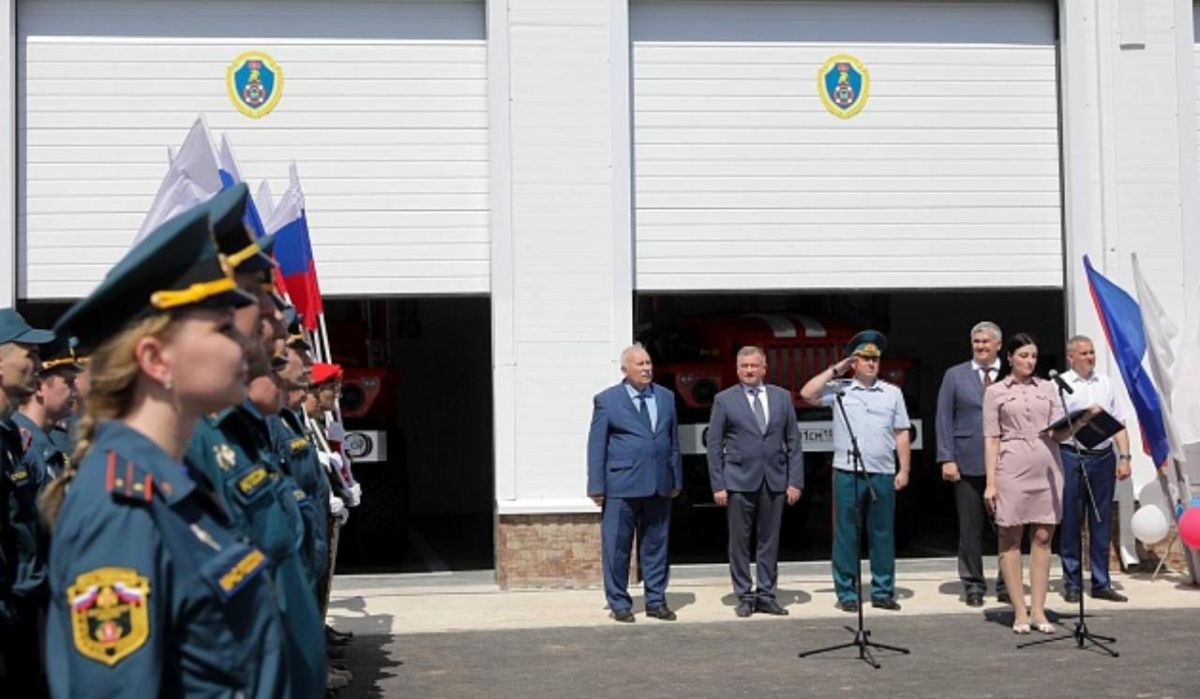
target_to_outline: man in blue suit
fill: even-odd
[[[623,382],[596,394],[588,441],[588,495],[602,510],[602,556],[605,592],[612,618],[621,622],[633,622],[632,600],[627,590],[632,542],[636,530],[640,543],[640,567],[643,575],[647,616],[670,621],[677,617],[666,603],[665,592],[668,581],[668,535],[671,501],[682,489],[682,465],[673,392],[652,382],[653,368],[649,355],[640,344],[625,349],[621,356]]]
[[[715,399],[708,429],[707,448],[710,482],[716,504],[728,508],[729,545],[728,552],[734,589],[739,599],[735,612],[738,617],[748,617],[756,611],[774,615],[787,615],[788,611],[776,602],[777,559],[784,501],[791,506],[799,500],[804,483],[803,458],[795,409],[790,391],[764,382],[767,367],[765,353],[757,346],[741,348],[736,357],[739,384],[720,392]],[[752,590],[750,572],[750,541],[752,532],[756,538],[756,591]]]
[[[971,330],[972,359],[952,367],[946,371],[939,392],[936,419],[937,461],[941,464],[943,479],[953,484],[959,524],[958,570],[965,592],[966,605],[973,607],[982,607],[986,586],[983,570],[981,545],[987,519],[983,496],[985,481],[982,405],[985,389],[998,379],[1001,366],[998,354],[1002,340],[1001,330],[995,323],[984,321],[976,324]],[[1008,601],[1003,579],[998,577],[996,589],[999,602]]]

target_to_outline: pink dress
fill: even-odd
[[[999,437],[1001,441],[995,477],[997,496],[995,519],[997,526],[1013,526],[1031,523],[1058,524],[1062,518],[1063,472],[1058,444],[1042,431],[1062,416],[1061,404],[1051,382],[1036,378],[1021,383],[1011,376],[988,387],[985,393],[983,408],[984,437]]]

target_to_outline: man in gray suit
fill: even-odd
[[[755,611],[776,615],[787,615],[788,611],[776,602],[777,561],[783,504],[793,505],[800,498],[804,482],[803,458],[800,445],[796,412],[789,391],[763,382],[767,366],[762,348],[748,346],[737,353],[737,370],[740,383],[719,393],[715,398],[707,436],[707,447],[710,482],[716,504],[727,508],[729,533],[729,560],[734,589],[738,597],[737,616],[748,617]],[[756,565],[757,591],[752,590],[749,544],[752,530],[757,538]]]
[[[983,496],[986,483],[983,433],[982,406],[985,389],[999,378],[1000,362],[998,355],[1002,340],[1001,330],[995,323],[984,321],[976,324],[971,330],[972,360],[951,367],[946,371],[939,391],[936,419],[937,459],[942,466],[943,479],[953,484],[959,524],[958,571],[964,587],[966,605],[973,607],[981,607],[986,589],[982,560],[982,543],[987,517]],[[997,579],[996,589],[999,602],[1008,601],[1002,577]]]

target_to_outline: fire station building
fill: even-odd
[[[936,390],[946,367],[968,358],[970,326],[983,319],[1042,338],[1043,371],[1064,366],[1066,337],[1079,332],[1096,337],[1102,368],[1115,372],[1081,272],[1085,253],[1098,270],[1131,290],[1130,255],[1136,252],[1168,315],[1181,325],[1200,278],[1200,32],[1194,0],[681,0],[0,0],[3,27],[0,185],[0,299],[45,324],[94,286],[129,247],[176,147],[199,114],[232,144],[252,191],[262,179],[282,193],[293,160],[300,174],[335,359],[361,371],[347,421],[362,434],[364,502],[343,535],[345,569],[421,572],[493,568],[501,586],[599,584],[599,513],[585,495],[585,442],[593,394],[620,379],[618,354],[636,338],[647,338],[661,374],[684,357],[734,361],[710,340],[717,319],[753,318],[775,338],[815,339],[869,326],[887,332],[913,415],[932,430]],[[954,555],[953,495],[937,476],[931,431],[925,435],[896,523],[903,556]],[[784,560],[828,556],[828,486],[816,415],[804,506],[785,519]],[[703,470],[689,469],[688,498],[676,506],[671,555],[676,562],[724,560],[724,527],[704,498]],[[260,56],[273,78],[269,108],[248,113],[234,73],[247,51]],[[1121,496],[1124,521],[1153,478],[1150,462],[1135,449],[1135,479]],[[1133,540],[1122,526],[1121,554],[1130,561]],[[702,410],[687,433],[702,440]]]

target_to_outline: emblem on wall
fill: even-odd
[[[840,118],[845,119],[852,117],[862,110],[868,100],[870,81],[869,72],[859,60],[847,54],[839,54],[830,58],[822,65],[817,74],[818,91],[825,108],[831,113]]]
[[[235,107],[242,113],[251,118],[261,118],[273,110],[282,96],[283,82],[282,70],[272,58],[264,52],[251,51],[240,54],[229,66],[226,73],[226,85],[229,96]]]

